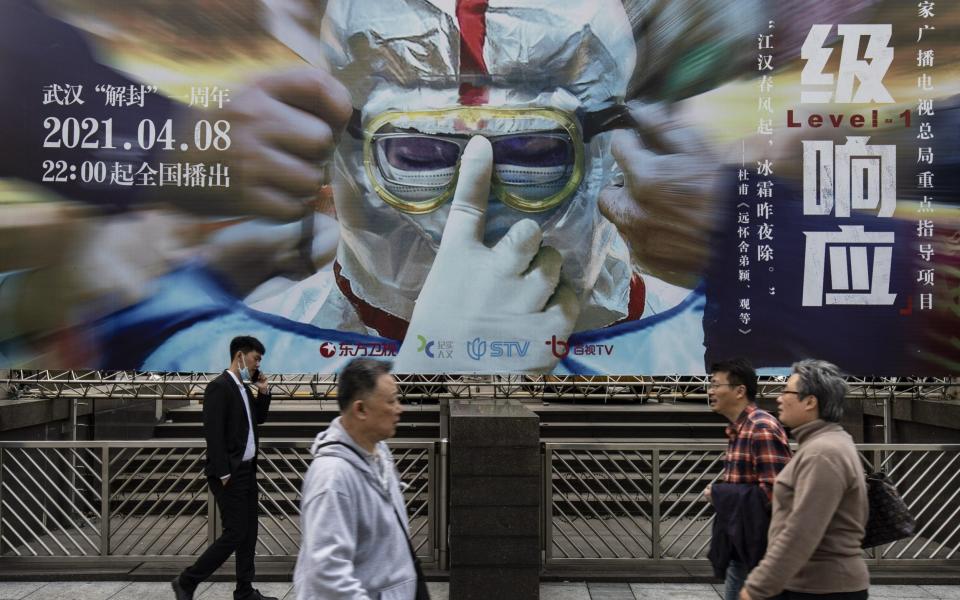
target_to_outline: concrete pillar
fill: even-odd
[[[538,600],[541,563],[540,540],[541,489],[538,416],[514,400],[475,400],[452,400],[450,404],[449,449],[450,597],[459,600]]]

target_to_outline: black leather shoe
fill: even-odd
[[[265,596],[259,592],[260,591],[255,589],[247,595],[241,596],[234,596],[234,600],[278,600],[278,598],[274,597]]]
[[[193,600],[193,592],[188,592],[182,585],[178,576],[171,582],[171,586],[174,592],[176,600]]]

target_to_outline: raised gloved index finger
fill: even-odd
[[[441,251],[446,247],[466,242],[483,243],[485,224],[485,215],[488,201],[492,168],[492,148],[487,138],[476,136],[470,140],[461,157],[455,193],[441,241]]]

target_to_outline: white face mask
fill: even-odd
[[[241,359],[241,363],[240,376],[242,381],[250,381],[251,375],[249,370],[245,362],[245,356],[241,353],[240,355]]]

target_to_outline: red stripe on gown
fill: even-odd
[[[486,34],[486,22],[485,18],[488,5],[487,0],[458,0],[456,7],[456,14],[461,33],[460,46],[460,76],[472,74],[488,74],[487,68],[483,56],[483,51]],[[485,105],[488,101],[488,91],[486,87],[476,86],[468,82],[462,82],[459,89],[460,103],[466,106]]]

